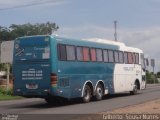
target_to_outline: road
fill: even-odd
[[[46,103],[43,99],[36,98],[32,99],[25,99],[9,101],[1,101],[0,104],[0,113],[17,114],[92,114],[99,113],[107,111],[118,108],[127,106],[141,103],[152,100],[160,98],[160,86],[149,86],[144,90],[140,91],[137,95],[130,95],[127,93],[123,94],[119,94],[115,95],[107,96],[101,101],[93,101],[89,103],[82,103],[75,101],[68,102],[63,104],[55,105],[52,106],[47,104]]]

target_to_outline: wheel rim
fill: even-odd
[[[98,97],[101,98],[103,94],[103,91],[101,87],[97,87],[97,91],[96,92]]]
[[[101,100],[103,96],[103,89],[101,84],[98,84],[97,88],[96,89],[96,100]]]
[[[84,97],[87,101],[89,98],[89,90],[87,89],[85,89],[84,96]]]
[[[134,92],[137,93],[137,85],[135,85]]]

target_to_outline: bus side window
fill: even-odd
[[[91,61],[95,62],[96,60],[96,49],[95,48],[91,48],[90,50],[91,54]]]
[[[119,62],[119,58],[118,51],[114,51],[114,56],[116,64],[117,63]]]
[[[135,53],[132,54],[133,58],[133,64],[136,64],[136,58]]]
[[[138,64],[139,64],[139,54],[137,53],[135,53],[135,63]]]
[[[108,51],[107,50],[103,50],[103,56],[104,62],[108,62],[109,61],[108,58],[109,60]]]
[[[132,53],[130,51],[128,54],[128,62],[129,64],[133,64],[133,60]]]
[[[83,47],[83,61],[90,61],[90,57],[89,48],[87,47]]]
[[[79,61],[83,61],[83,54],[82,47],[76,47],[76,53],[78,62]]]
[[[127,64],[128,64],[128,53],[126,52],[124,52],[124,63]]]
[[[109,62],[114,62],[114,55],[113,50],[108,50],[109,58]]]
[[[98,62],[102,62],[103,61],[103,57],[102,54],[103,56],[102,51],[101,49],[96,49],[96,53],[97,59]]]
[[[124,56],[122,51],[119,51],[119,61],[120,63],[124,63],[124,57],[122,56]]]
[[[68,45],[66,46],[67,56],[67,60],[75,60],[75,47],[70,45]]]
[[[59,60],[67,60],[66,47],[65,45],[59,44],[58,45],[58,56]]]

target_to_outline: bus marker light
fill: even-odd
[[[50,93],[50,90],[49,89],[45,89],[44,92],[46,92]]]

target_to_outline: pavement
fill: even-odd
[[[11,114],[18,115],[22,116],[23,119],[31,117],[35,117],[39,116],[40,118],[44,118],[45,115],[46,120],[49,116],[54,119],[57,120],[61,119],[64,120],[74,119],[81,116],[88,116],[88,114],[90,114],[95,115],[100,113],[107,112],[117,109],[145,103],[146,102],[158,99],[160,99],[160,86],[159,84],[157,85],[147,85],[146,89],[141,91],[136,95],[130,95],[129,93],[117,94],[104,97],[104,99],[100,101],[94,101],[85,104],[80,102],[77,100],[51,106],[51,105],[46,104],[46,102],[42,99],[36,98],[28,99],[24,99],[8,101],[0,101],[0,113],[3,114]]]

